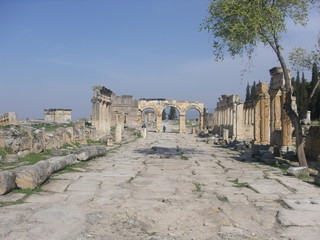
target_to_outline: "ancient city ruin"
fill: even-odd
[[[45,109],[45,119],[19,121],[16,113],[7,113],[0,115],[0,196],[0,209],[5,214],[18,214],[20,219],[30,223],[31,228],[36,229],[31,222],[41,221],[42,226],[48,227],[46,221],[60,215],[73,223],[75,236],[87,231],[93,232],[102,239],[125,239],[128,233],[133,240],[154,234],[159,237],[154,239],[173,239],[162,233],[155,233],[159,227],[176,234],[184,240],[186,235],[196,239],[197,231],[184,233],[195,224],[191,221],[159,223],[147,220],[159,218],[164,214],[167,219],[176,219],[176,213],[183,219],[194,218],[203,220],[195,223],[202,229],[211,229],[203,232],[201,239],[210,239],[210,233],[219,230],[221,239],[239,239],[252,239],[276,239],[278,235],[299,238],[311,229],[319,237],[319,190],[311,184],[320,184],[318,169],[320,161],[320,127],[307,125],[309,129],[305,139],[305,150],[310,163],[309,168],[299,168],[296,161],[292,123],[283,108],[286,96],[282,68],[270,68],[271,82],[260,82],[256,88],[256,99],[244,102],[237,94],[221,95],[214,112],[210,113],[201,102],[156,98],[143,98],[137,99],[130,95],[117,95],[111,90],[102,85],[92,86],[92,115],[84,120],[71,121],[71,109]],[[10,207],[12,199],[26,204],[42,206],[35,210],[28,209],[23,213]],[[8,236],[15,240],[20,236],[12,224],[0,231],[0,238]],[[177,119],[170,121],[163,117],[164,110],[174,107],[178,114]],[[66,216],[61,208],[51,209],[60,201],[68,208],[77,202],[76,212],[70,210]],[[189,109],[197,110],[199,117],[190,124],[186,118]],[[40,188],[45,191],[28,195],[14,191]],[[68,231],[53,233],[54,239],[62,239],[69,235]],[[105,214],[111,214],[116,224],[105,225]],[[144,210],[134,212],[134,208],[148,209],[149,217],[140,215]],[[199,210],[186,203],[191,199],[196,206],[204,206]],[[42,154],[40,160],[32,160],[31,154]],[[123,208],[127,211],[120,216],[117,208]],[[149,201],[157,203],[150,211]],[[132,196],[121,203],[123,196],[128,195]],[[309,111],[308,116],[304,123],[311,123]],[[90,160],[84,169],[79,166]],[[87,221],[94,221],[94,224],[83,224]],[[28,238],[36,235],[27,233]],[[166,133],[162,126],[169,128]],[[296,109],[294,100],[292,108]],[[178,228],[184,229],[181,233]]]

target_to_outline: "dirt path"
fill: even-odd
[[[151,240],[162,239],[202,239],[320,239],[320,189],[292,177],[283,176],[281,170],[267,166],[243,163],[236,160],[235,152],[207,144],[191,134],[157,133],[150,133],[147,139],[139,139],[110,152],[106,156],[89,162],[87,167],[80,172],[65,173],[57,176],[41,188],[46,191],[29,196],[25,203],[0,208],[0,239],[104,239],[116,240],[147,239]],[[4,197],[14,199],[16,194]]]

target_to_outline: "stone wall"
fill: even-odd
[[[12,112],[7,112],[9,113],[1,114],[0,117],[0,126],[19,125],[19,121],[17,117],[16,113]]]
[[[44,129],[37,129],[27,126],[16,127],[6,128],[0,129],[0,148],[4,148],[9,149],[14,153],[20,155],[26,154],[32,152],[38,153],[43,151],[46,149],[61,148],[64,144],[69,143],[81,142],[86,143],[88,139],[92,139],[92,140],[96,138],[96,130],[82,126],[74,127],[68,127],[66,128],[60,127],[53,131],[48,132]]]
[[[221,136],[224,128],[229,130],[229,137],[233,139],[241,140],[244,138],[243,131],[244,133],[243,120],[243,102],[240,101],[239,95],[222,95],[220,98],[214,113],[213,114],[213,131]]]
[[[45,121],[50,122],[70,122],[71,120],[71,114],[72,110],[70,109],[44,109],[45,113]]]
[[[320,126],[311,126],[305,140],[305,150],[307,157],[320,161],[319,157],[320,155]]]
[[[280,146],[283,153],[292,149],[292,124],[284,109],[284,105],[286,96],[286,92],[284,86],[285,83],[283,73],[281,68],[277,67],[270,70],[271,79],[270,84],[267,82],[261,82],[256,87],[256,99],[243,103],[240,100],[238,95],[222,95],[215,110],[213,123],[214,132],[221,135],[224,129],[229,129],[229,138],[240,140],[254,140],[255,143],[262,144],[270,144]],[[295,99],[293,96],[293,101],[292,103],[293,109],[296,109]]]
[[[141,115],[138,109],[138,100],[129,95],[124,95],[120,96],[113,94],[111,97],[110,113],[111,127],[115,127],[117,123],[117,115],[119,114],[123,115],[123,122],[124,126],[133,127],[139,127],[141,124]]]

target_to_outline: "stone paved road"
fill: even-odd
[[[106,157],[92,160],[82,172],[71,172],[58,175],[43,186],[44,191],[30,196],[25,203],[0,208],[0,239],[69,239],[73,240],[88,239],[105,239],[116,240],[147,239],[151,240],[162,239],[172,240],[177,239],[236,239],[320,239],[320,189],[292,177],[283,176],[281,170],[266,166],[237,162],[235,153],[230,150],[207,144],[193,135],[168,133],[149,133],[147,140],[139,139],[109,152]],[[20,196],[11,194],[0,198],[0,202]]]

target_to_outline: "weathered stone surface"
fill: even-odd
[[[99,156],[105,155],[106,153],[106,148],[103,146],[88,146],[90,147],[85,147],[78,150],[75,154],[78,160],[82,161],[86,161],[92,158]]]
[[[60,156],[70,154],[75,151],[72,149],[52,149],[51,152],[52,155],[55,156]]]
[[[4,158],[4,162],[9,163],[15,163],[19,161],[18,158],[19,157],[15,154],[7,154]]]
[[[74,155],[67,155],[69,156],[58,157],[54,157],[47,160],[46,160],[49,164],[49,173],[51,174],[62,170],[66,167],[74,164],[78,162],[77,159],[78,158]]]
[[[298,177],[299,175],[304,174],[309,175],[309,172],[307,167],[289,167],[287,170],[288,175],[294,176]]]
[[[4,172],[0,172],[0,195],[6,194],[7,193],[11,191],[16,188],[16,185],[15,180],[16,174],[12,171],[2,171]]]
[[[315,226],[320,225],[320,219],[319,217],[320,213],[317,211],[302,211],[296,210],[284,209],[280,211],[279,212],[277,216],[277,217],[280,224],[286,226]]]
[[[18,172],[16,176],[16,184],[19,188],[24,189],[28,188],[32,189],[35,188],[40,185],[46,180],[50,177],[51,174],[59,171],[70,165],[71,165],[77,162],[77,157],[74,155],[70,155],[66,156],[49,158],[51,159],[41,161],[31,166],[29,166],[25,167],[22,171]]]
[[[28,188],[33,189],[35,188],[44,182],[50,175],[51,174],[50,169],[50,164],[49,162],[44,160],[37,163],[33,165],[27,167],[23,170],[21,172],[17,173],[16,180],[16,185],[19,187],[17,188],[26,189]]]

